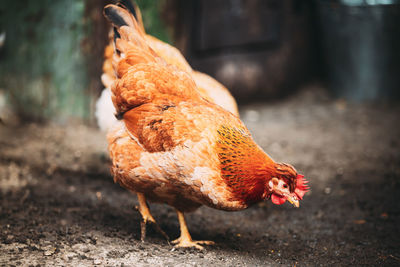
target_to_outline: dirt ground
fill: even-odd
[[[282,102],[246,105],[241,107],[242,117],[258,142],[275,160],[291,163],[310,180],[312,191],[307,194],[298,210],[287,204],[278,207],[268,201],[241,212],[225,212],[203,207],[187,216],[189,228],[195,239],[215,240],[216,245],[208,247],[203,251],[173,248],[151,227],[145,242],[140,242],[140,216],[133,206],[137,204],[136,197],[114,183],[109,173],[105,137],[97,129],[81,125],[51,125],[27,124],[15,126],[0,124],[0,266],[41,266],[45,265],[74,266],[90,265],[113,266],[284,266],[378,265],[391,266],[400,265],[400,106],[393,104],[352,104],[332,99],[322,90],[314,87],[305,89]],[[178,222],[174,211],[169,206],[152,204],[151,208],[156,219],[171,239],[179,235]]]

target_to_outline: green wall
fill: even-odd
[[[107,39],[108,25],[102,15],[102,6],[113,1],[99,0],[2,0],[0,7],[0,32],[6,31],[6,43],[0,50],[0,90],[5,92],[7,102],[11,105],[18,115],[24,119],[51,120],[62,123],[74,118],[88,120],[93,119],[93,113],[94,103],[102,88],[100,79],[103,49]],[[143,1],[139,0],[147,30],[151,33],[167,41],[169,40],[159,16],[159,10],[163,1]]]
[[[83,18],[85,6],[83,0],[67,1],[54,1],[50,0],[32,1],[21,1],[3,0],[0,9],[0,26],[6,33],[6,42],[1,52],[0,65],[0,88],[6,91],[7,98],[20,116],[31,119],[51,118],[64,119],[68,117],[87,117],[89,107],[87,95],[88,79],[85,64],[85,57],[82,52],[81,43],[86,33],[87,26]]]

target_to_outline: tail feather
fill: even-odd
[[[114,30],[114,43],[116,54],[113,58],[113,65],[119,78],[126,72],[128,66],[140,63],[151,62],[157,61],[158,56],[148,45],[145,39],[145,35],[138,25],[134,16],[125,8],[114,5],[107,5],[104,9],[104,14],[109,21],[113,24]],[[119,66],[124,66],[123,68],[119,68]]]
[[[116,27],[128,26],[130,21],[131,21],[130,15],[126,10],[122,8],[118,8],[117,6],[113,5],[109,5],[104,8],[104,13],[105,17],[109,19],[113,24]]]
[[[118,5],[126,8],[135,18],[139,26],[144,33],[145,31],[144,26],[140,9],[139,8],[135,2],[136,1],[124,0],[119,0],[119,1]]]
[[[116,39],[121,38],[120,34],[118,33],[120,32],[118,32],[116,27],[113,27],[113,34],[114,32],[113,37],[114,44],[116,41]]]
[[[119,0],[117,5],[128,11],[128,12],[123,11],[125,10],[109,8],[104,10],[105,16],[117,26],[112,26],[110,33],[109,32],[110,41],[109,45],[105,49],[104,55],[105,59],[103,65],[103,73],[101,78],[103,84],[106,88],[110,88],[115,79],[117,78],[116,73],[112,68],[116,66],[115,62],[119,62],[121,58],[119,57],[121,52],[116,48],[116,44],[117,40],[121,38],[118,28],[124,26],[134,26],[131,16],[135,18],[138,24],[140,29],[144,32],[142,18],[140,10],[134,1],[126,0]],[[115,49],[117,53],[117,57],[112,55]]]
[[[124,7],[134,16],[137,21],[138,19],[136,11],[136,4],[133,3],[129,0],[119,0],[118,2],[118,6],[120,6]]]
[[[200,101],[201,98],[196,89],[195,83],[189,75],[173,66],[168,65],[165,61],[154,52],[147,43],[145,35],[136,21],[135,17],[126,9],[122,7],[114,5],[107,5],[104,10],[104,14],[113,25],[116,33],[114,42],[115,46],[113,61],[113,67],[116,73],[117,78],[112,87],[112,99],[117,112],[117,117],[122,117],[125,112],[142,105],[156,101],[165,101],[174,102],[190,99],[196,99]]]
[[[113,24],[114,28],[114,39],[119,39],[119,38],[127,40],[134,42],[144,48],[150,49],[147,44],[145,40],[145,34],[137,22],[134,16],[125,8],[114,5],[107,5],[104,9],[104,14],[107,19]]]

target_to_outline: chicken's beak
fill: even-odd
[[[287,200],[296,207],[298,208],[299,206],[299,200],[297,199],[298,198],[291,195],[289,195],[288,197],[287,195]]]

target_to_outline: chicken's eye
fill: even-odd
[[[288,186],[289,185],[285,184],[284,183],[283,188],[287,189],[285,188],[288,188]]]

